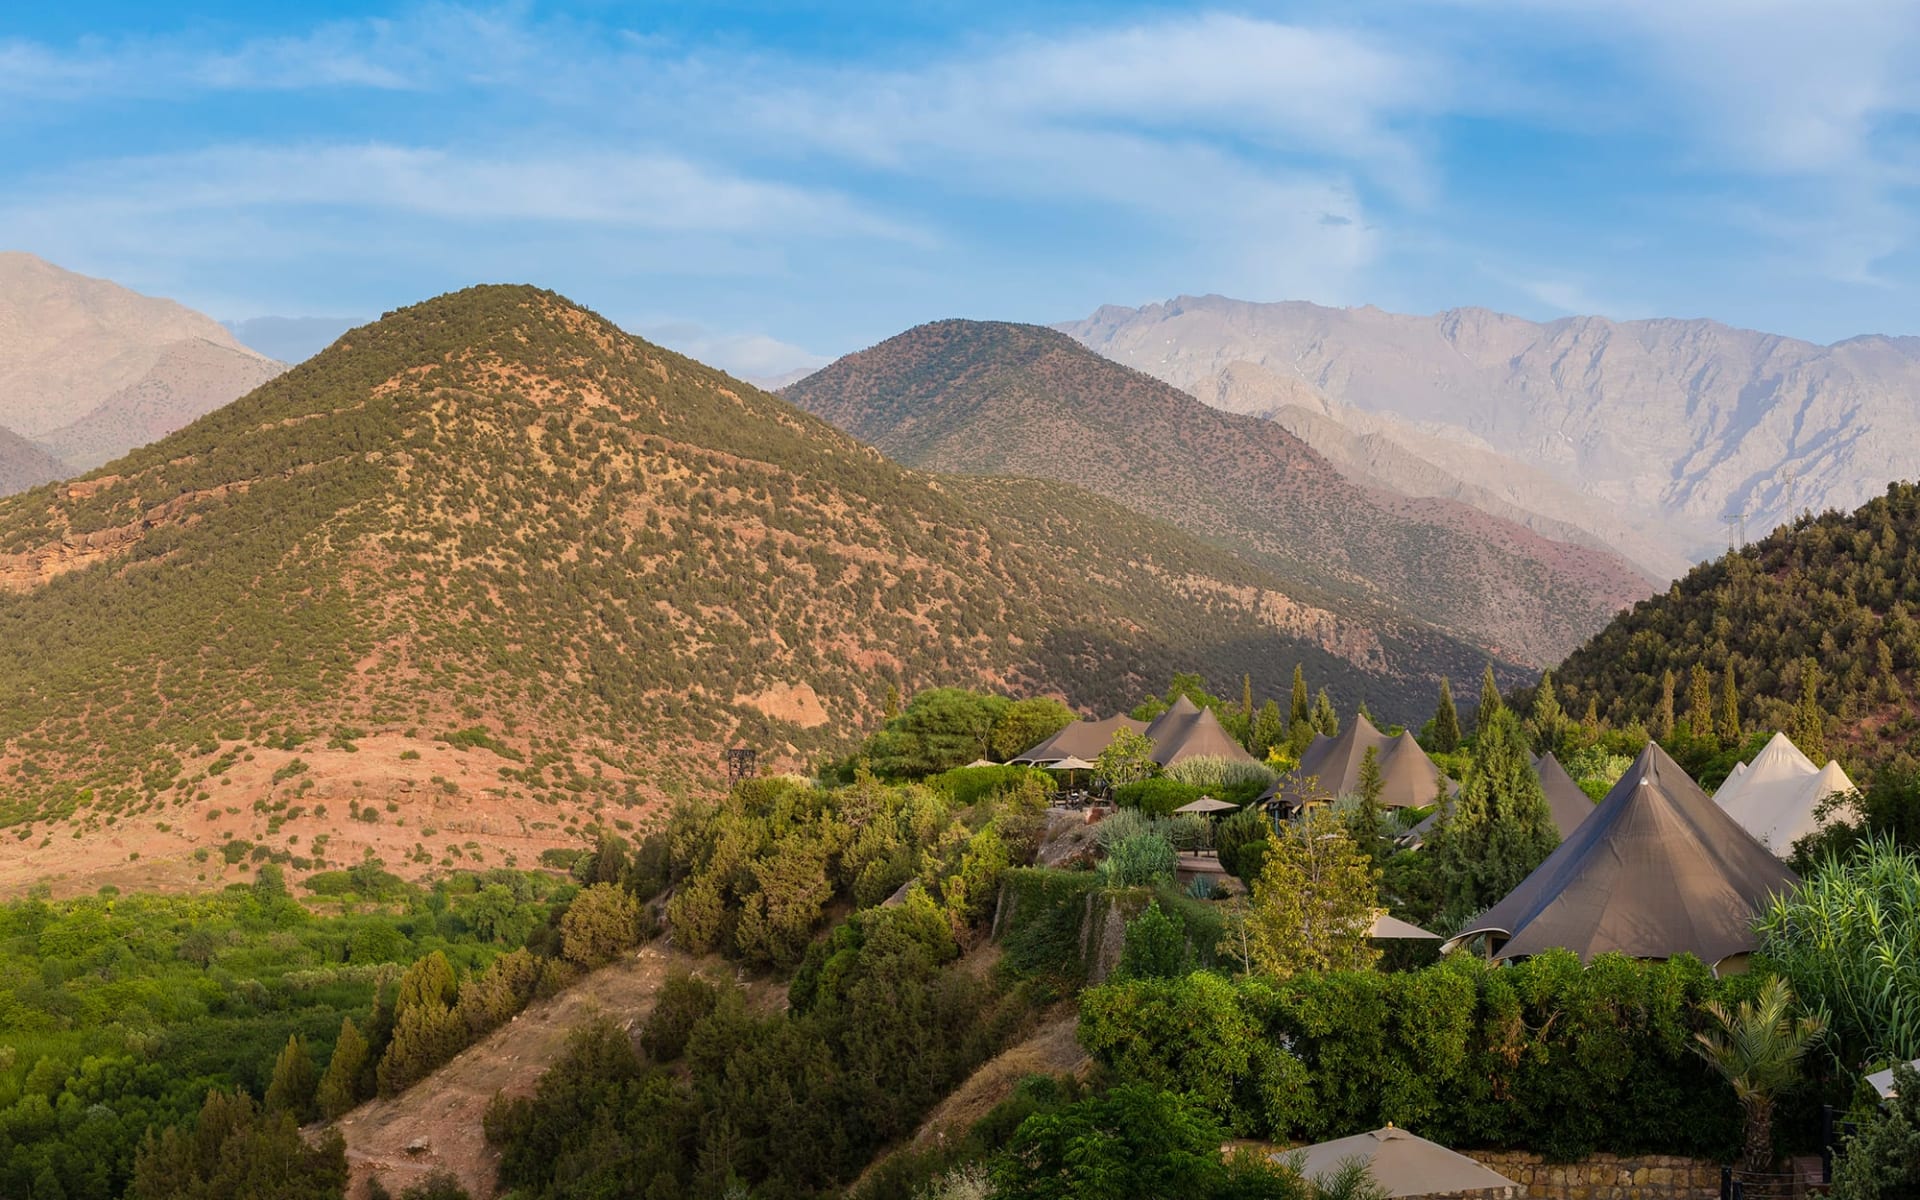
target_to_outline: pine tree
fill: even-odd
[[[1301,726],[1311,723],[1308,686],[1305,680],[1303,666],[1297,664],[1292,678],[1291,706],[1289,720],[1289,733]]]
[[[1449,681],[1445,676],[1441,678],[1438,704],[1433,721],[1433,751],[1444,754],[1451,754],[1458,748],[1461,738],[1460,724]]]
[[[296,1035],[290,1038],[278,1057],[264,1099],[265,1110],[269,1113],[283,1111],[291,1113],[297,1121],[304,1122],[310,1118],[314,1105],[317,1082],[316,1071],[304,1040]]]
[[[1588,704],[1582,723],[1588,736],[1597,737],[1600,730],[1600,718],[1597,705],[1597,697],[1589,697]]]
[[[1473,760],[1452,808],[1435,828],[1423,853],[1431,854],[1443,897],[1441,917],[1453,927],[1506,896],[1556,848],[1560,839],[1531,760],[1525,732],[1515,714],[1502,709],[1493,715],[1477,740]]]
[[[1704,741],[1712,740],[1715,736],[1715,715],[1713,710],[1712,675],[1703,662],[1695,662],[1691,668],[1688,695],[1688,729],[1694,739]]]
[[[1672,737],[1675,726],[1675,692],[1676,680],[1671,669],[1664,671],[1659,702],[1653,715],[1651,731],[1655,740],[1664,741]]]
[[[1567,719],[1558,700],[1551,670],[1546,670],[1535,692],[1530,723],[1534,746],[1541,751],[1558,750],[1561,733]]]
[[[1316,731],[1330,738],[1339,736],[1339,718],[1326,688],[1322,688],[1318,693],[1313,706],[1311,724]]]
[[[1378,723],[1371,712],[1369,707],[1364,699],[1358,704],[1357,713],[1358,716],[1365,719],[1370,724],[1374,724],[1377,728]]]
[[[1793,714],[1793,727],[1789,737],[1803,753],[1817,764],[1829,758],[1825,742],[1824,713],[1818,700],[1822,674],[1816,661],[1809,657],[1802,660],[1800,697]]]
[[[1476,737],[1484,730],[1494,715],[1505,710],[1505,705],[1500,693],[1491,663],[1486,666],[1483,676],[1479,705],[1476,710],[1474,726]]]
[[[1718,731],[1722,746],[1735,747],[1740,745],[1744,737],[1740,713],[1740,700],[1732,661],[1729,657],[1722,676]]]
[[[902,707],[902,701],[899,689],[894,683],[888,682],[883,703],[883,720],[891,720],[900,715]]]
[[[1243,686],[1242,711],[1250,727],[1255,715],[1255,707],[1250,674],[1243,674]]]
[[[1364,753],[1357,780],[1357,792],[1358,802],[1354,810],[1350,827],[1354,838],[1362,852],[1378,867],[1386,854],[1383,839],[1384,825],[1380,803],[1384,784],[1380,768],[1378,750],[1369,746]]]

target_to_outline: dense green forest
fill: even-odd
[[[1568,658],[1558,673],[1563,703],[1575,714],[1594,704],[1601,719],[1621,727],[1636,725],[1666,739],[1674,727],[1725,725],[1722,696],[1731,678],[1735,724],[1746,729],[1785,729],[1816,759],[1822,749],[1842,754],[1849,768],[1919,768],[1920,711],[1912,699],[1920,662],[1920,487],[1900,482],[1853,513],[1805,516],[1754,544],[1696,568],[1661,595],[1637,604]]]

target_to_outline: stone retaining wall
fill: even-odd
[[[1547,1163],[1537,1154],[1506,1151],[1464,1151],[1469,1156],[1522,1185],[1520,1195],[1528,1200],[1719,1200],[1720,1165],[1684,1157],[1655,1155],[1630,1157],[1600,1154],[1575,1163]]]

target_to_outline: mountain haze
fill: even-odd
[[[1667,560],[1634,543],[1652,537],[1660,554],[1697,559],[1727,545],[1726,514],[1745,511],[1750,530],[1768,529],[1798,511],[1857,507],[1892,480],[1920,474],[1920,339],[1870,336],[1825,346],[1700,320],[1613,321],[1589,316],[1537,323],[1476,308],[1416,316],[1297,303],[1255,304],[1208,295],[1130,309],[1111,306],[1061,328],[1091,348],[1225,407],[1261,411],[1261,376],[1303,386],[1346,409],[1388,420],[1402,446],[1426,443],[1428,460],[1453,458],[1455,445],[1491,453],[1548,476],[1603,507],[1583,511],[1533,485],[1507,486],[1507,501],[1587,530],[1652,568]],[[1633,528],[1630,537],[1605,526],[1624,517]],[[1468,483],[1485,478],[1484,469],[1462,473]]]
[[[41,447],[4,428],[0,428],[0,495],[6,495],[59,479],[65,472],[64,466]]]
[[[549,292],[485,286],[396,311],[234,403],[84,479],[0,501],[0,817],[27,847],[0,871],[12,883],[138,861],[137,883],[165,883],[212,834],[281,849],[323,838],[325,862],[374,851],[393,865],[434,860],[448,837],[493,854],[564,844],[590,812],[718,786],[721,749],[743,743],[795,767],[814,749],[844,746],[878,713],[887,693],[953,682],[1062,694],[1091,710],[1129,704],[1182,668],[1280,695],[1296,661],[1349,705],[1364,695],[1387,720],[1423,714],[1436,672],[1468,677],[1483,655],[1424,627],[1379,630],[1301,603],[1257,566],[1069,486],[927,476],[901,468],[819,420],[707,367],[640,341]]]
[[[70,273],[25,253],[0,253],[0,425],[38,444],[71,471],[89,469],[182,426],[274,377],[283,366],[239,344],[222,325],[175,302],[142,296],[110,282]]]
[[[1421,500],[1357,485],[1274,422],[1217,411],[1152,378],[1099,357],[1059,333],[1036,326],[947,320],[920,327],[832,364],[782,393],[909,465],[976,475],[1048,478],[1071,482],[1235,550],[1290,582],[1295,594],[1358,619],[1394,625],[1424,624],[1479,646],[1492,656],[1538,665],[1553,662],[1652,585],[1612,552],[1554,541],[1456,502]]]

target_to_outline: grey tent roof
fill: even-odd
[[[1711,965],[1758,947],[1752,921],[1773,896],[1797,887],[1798,878],[1714,803],[1658,745],[1651,742],[1591,816],[1507,897],[1464,927],[1447,948],[1481,933],[1493,936],[1496,959],[1523,957],[1554,947],[1570,948],[1585,962],[1608,950],[1656,960],[1690,952]]]
[[[1047,763],[1070,757],[1092,760],[1111,744],[1115,732],[1124,727],[1143,734],[1147,728],[1146,724],[1122,715],[1117,715],[1103,720],[1073,722],[1045,741],[1010,760],[1014,763]]]
[[[1401,1129],[1389,1127],[1273,1155],[1274,1160],[1293,1160],[1309,1180],[1330,1176],[1349,1160],[1358,1158],[1366,1163],[1371,1177],[1393,1198],[1496,1192],[1507,1196],[1520,1185],[1473,1160]]]
[[[1534,763],[1551,815],[1563,842],[1571,836],[1596,810],[1596,805],[1571,777],[1550,751],[1539,756]]]
[[[1194,709],[1189,713],[1176,713],[1173,709],[1149,726],[1148,736],[1154,743],[1154,760],[1163,767],[1171,766],[1183,760],[1198,757],[1211,757],[1248,762],[1256,761],[1237,740],[1227,733],[1211,710]],[[1192,709],[1191,703],[1182,699]]]
[[[1894,1068],[1890,1067],[1881,1071],[1866,1075],[1866,1082],[1872,1086],[1880,1097],[1884,1100],[1893,1098],[1897,1093],[1894,1081]],[[1913,1060],[1909,1065],[1920,1071],[1920,1060]]]
[[[1188,696],[1181,694],[1171,706],[1156,717],[1147,725],[1145,731],[1148,737],[1157,743],[1171,736],[1178,736],[1178,730],[1186,725],[1202,711]]]
[[[1307,779],[1316,779],[1320,791],[1334,796],[1358,791],[1360,774],[1367,749],[1375,749],[1382,780],[1381,805],[1390,808],[1423,807],[1433,803],[1441,796],[1436,766],[1409,732],[1393,738],[1379,731],[1364,716],[1357,716],[1336,739],[1317,735],[1302,756],[1299,766],[1270,793],[1296,800],[1305,794]]]
[[[1380,940],[1441,940],[1440,936],[1382,911],[1376,917],[1368,933],[1369,938]]]

